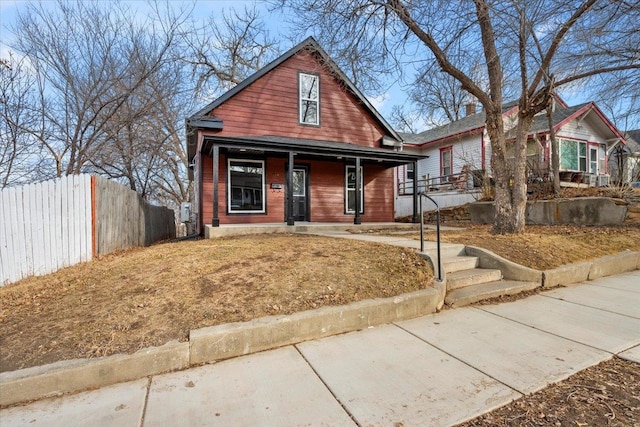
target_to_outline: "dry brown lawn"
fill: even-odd
[[[627,250],[640,250],[640,228],[622,226],[616,227],[552,226],[527,226],[525,233],[517,235],[491,235],[491,225],[465,225],[463,229],[448,231],[441,231],[441,238],[443,242],[460,243],[470,246],[482,247],[519,264],[540,270],[552,269],[560,266],[592,259],[606,255],[618,253]],[[425,240],[436,241],[436,231],[429,230],[425,235]],[[419,233],[415,233],[410,236],[419,240]]]
[[[172,340],[187,341],[189,330],[223,323],[245,321],[268,315],[291,313],[328,305],[340,305],[364,299],[392,296],[424,288],[432,284],[433,276],[428,264],[411,250],[372,243],[305,235],[263,235],[162,244],[113,254],[45,276],[33,277],[0,289],[0,371],[7,371],[74,358],[87,358],[134,352],[142,348],[161,345]],[[469,226],[465,229],[442,232],[443,240],[483,247],[517,263],[538,269],[544,269],[631,249],[640,251],[640,229],[624,227],[528,227],[526,234],[514,236],[492,236],[488,226]],[[426,239],[435,239],[435,232],[429,232]]]
[[[189,330],[217,324],[249,320],[267,315],[292,313],[327,305],[340,305],[371,298],[394,296],[430,286],[434,277],[426,262],[411,250],[355,241],[303,235],[262,235],[213,240],[188,241],[163,244],[114,254],[44,276],[30,278],[0,289],[0,371],[9,371],[74,358],[87,358],[134,352],[142,348],[161,345],[172,340],[187,341]]]

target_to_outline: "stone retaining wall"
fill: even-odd
[[[469,204],[467,204],[462,206],[452,207],[440,209],[440,214],[441,222],[459,221],[466,222],[470,221],[471,217],[469,211]],[[431,222],[435,223],[437,215],[435,211],[424,212],[424,217],[426,222]]]
[[[584,198],[541,200],[527,202],[526,214],[526,224],[531,225],[545,225],[568,224],[602,226],[623,224],[627,218],[627,204],[625,200],[600,197],[582,197]],[[469,205],[469,210],[472,224],[493,224],[495,213],[494,202],[477,202]]]
[[[640,201],[636,201],[629,204],[627,208],[627,215],[624,223],[630,225],[640,225]]]

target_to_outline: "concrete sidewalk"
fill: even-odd
[[[374,425],[452,425],[482,414],[609,358],[616,354],[640,364],[640,270],[546,292],[515,302],[450,310],[402,322],[308,342],[190,369],[58,398],[44,400],[0,411],[0,426],[126,426],[221,425],[225,426]]]

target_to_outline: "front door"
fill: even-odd
[[[309,213],[309,199],[308,176],[308,167],[302,166],[294,166],[293,175],[293,216],[295,221],[309,221],[310,216]]]

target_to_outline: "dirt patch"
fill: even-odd
[[[457,427],[506,426],[530,427],[537,426],[626,426],[640,426],[640,368],[638,364],[618,358],[614,358],[582,371],[559,383],[550,386],[540,391],[519,399],[505,406],[460,425]]]
[[[132,353],[142,348],[161,345],[172,340],[187,341],[190,329],[230,322],[244,321],[273,314],[287,314],[328,305],[340,305],[371,298],[393,296],[425,288],[432,284],[433,276],[429,265],[412,250],[362,242],[302,235],[265,235],[164,244],[117,253],[44,276],[30,278],[0,289],[0,371],[9,371],[68,359],[100,357],[120,353]]]
[[[464,225],[458,230],[451,230],[441,231],[441,238],[442,242],[459,243],[469,246],[482,247],[518,264],[539,270],[546,270],[573,263],[589,260],[603,256],[617,253],[627,250],[640,250],[640,227],[631,226],[609,227],[565,226],[541,226],[537,225],[527,226],[524,233],[516,235],[497,235],[491,234],[491,225]],[[429,230],[425,235],[425,240],[436,241],[436,231]],[[419,232],[406,236],[419,240]],[[445,225],[462,225],[449,223]]]

